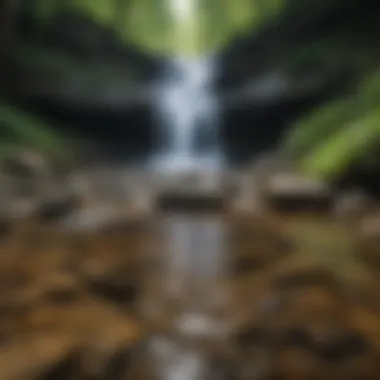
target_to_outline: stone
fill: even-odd
[[[155,201],[156,209],[163,211],[186,212],[218,212],[225,211],[229,202],[229,198],[224,186],[224,179],[219,173],[201,172],[189,172],[182,175],[177,174],[167,178],[167,183],[159,187]]]
[[[318,325],[312,327],[308,333],[312,339],[312,346],[311,348],[316,355],[329,362],[340,362],[346,359],[365,354],[369,349],[369,345],[365,338],[358,333],[343,328],[340,326]]]
[[[359,229],[359,234],[360,234],[362,238],[369,239],[380,239],[380,210],[377,212],[373,212],[369,215],[363,218],[360,224]]]
[[[235,213],[242,214],[249,214],[257,216],[262,216],[266,210],[265,205],[259,185],[252,179],[251,175],[245,173],[236,178],[236,190],[232,199],[231,206],[231,211]]]
[[[0,216],[0,239],[6,236],[10,233],[11,229],[11,224],[10,220],[6,217],[2,216]]]
[[[218,212],[226,210],[226,201],[223,195],[215,192],[205,192],[197,191],[195,192],[166,192],[157,196],[156,202],[156,206],[159,210],[164,211],[191,212]]]
[[[257,325],[253,324],[248,326],[240,327],[235,333],[233,339],[235,345],[243,349],[251,346],[260,345],[265,345],[270,344],[273,340],[273,335],[271,331],[268,326],[261,324]]]
[[[17,340],[0,349],[0,377],[5,380],[18,379],[35,379],[41,377],[68,357],[75,348],[75,340],[70,336],[64,333],[56,333],[32,334],[22,339]]]
[[[40,178],[48,175],[49,171],[48,166],[44,158],[41,154],[29,149],[23,149],[16,153],[5,158],[3,165],[3,171],[8,175],[15,178],[21,178],[25,179]]]
[[[88,288],[91,294],[103,298],[108,301],[121,306],[127,306],[137,301],[139,297],[140,293],[140,289],[139,284],[133,281],[123,280],[125,281],[120,281],[109,279],[103,279],[95,279],[89,283]]]
[[[286,173],[273,175],[269,180],[265,186],[264,195],[270,206],[277,211],[293,212],[304,211],[329,211],[331,207],[333,196],[332,190],[329,185],[323,182],[305,177],[298,174]]]
[[[332,272],[320,265],[302,265],[293,268],[289,267],[287,268],[277,267],[273,274],[273,286],[277,289],[286,289],[311,286],[326,286],[335,289],[337,285],[337,282]]]
[[[364,218],[363,218],[359,226],[359,235],[358,244],[356,248],[356,256],[366,265],[372,270],[379,271],[380,269],[380,213],[376,212]]]
[[[358,190],[347,192],[342,194],[338,194],[334,202],[333,210],[333,214],[338,220],[343,222],[350,221],[357,221],[372,211],[375,203],[373,199],[369,195],[362,191]]]
[[[7,236],[10,232],[12,228],[12,222],[9,207],[10,209],[9,204],[7,204],[5,199],[0,199],[0,239],[1,239]]]
[[[54,222],[60,220],[69,215],[82,206],[82,202],[81,198],[74,194],[53,194],[53,195],[46,198],[47,199],[42,200],[36,211],[36,216],[40,219],[46,222]]]
[[[255,159],[254,160],[251,166],[251,170],[254,176],[262,178],[263,177],[286,171],[287,172],[292,172],[295,168],[295,164],[290,160],[283,157],[277,152],[269,152]]]

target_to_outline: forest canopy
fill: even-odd
[[[63,10],[68,10],[85,14],[101,25],[113,29],[123,41],[136,44],[145,49],[162,53],[177,54],[191,54],[216,50],[221,47],[234,37],[252,28],[261,26],[267,19],[276,15],[284,5],[284,0],[196,0],[196,15],[189,25],[179,25],[173,16],[170,4],[171,0],[69,0],[65,1],[53,0],[28,0],[30,10],[40,22],[47,22],[56,13]],[[181,43],[177,42],[181,35]]]

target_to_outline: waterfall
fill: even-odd
[[[183,170],[192,169],[209,168],[213,169],[221,165],[221,157],[218,139],[218,101],[213,89],[213,82],[217,69],[217,60],[213,57],[206,57],[189,58],[181,56],[170,59],[158,85],[158,92],[156,98],[156,107],[158,116],[162,145],[160,155],[154,158],[155,164],[158,168]],[[176,36],[178,46],[185,44],[192,35],[189,31],[194,30],[194,11],[197,0],[170,0],[173,16],[179,25]]]
[[[225,263],[224,240],[225,233],[223,221],[212,218],[170,214],[161,224],[165,239],[168,243],[165,250],[166,254],[162,269],[161,298],[169,301],[168,311],[173,310],[169,317],[173,324],[173,336],[163,336],[154,338],[150,347],[153,360],[156,364],[159,379],[178,380],[200,380],[210,378],[208,364],[202,354],[195,349],[196,343],[207,339],[213,342],[225,338],[225,322],[215,315],[215,305],[224,307],[224,297],[219,286]],[[217,61],[212,57],[187,58],[181,55],[169,61],[158,85],[158,92],[156,98],[156,107],[163,144],[158,157],[154,157],[154,166],[161,171],[172,171],[177,172],[207,170],[207,179],[213,183],[213,175],[221,166],[222,160],[218,138],[218,101],[213,89],[213,82],[217,68]],[[179,27],[175,36],[178,48],[194,40],[195,10],[198,0],[167,0],[172,8],[174,18]]]

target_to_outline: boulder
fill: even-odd
[[[333,198],[333,193],[331,187],[327,184],[321,181],[311,179],[296,173],[278,173],[269,178],[265,187],[264,196],[271,207],[277,211],[293,212],[304,211],[326,211],[330,210]]]
[[[28,149],[24,149],[5,158],[2,167],[4,173],[15,178],[26,179],[33,179],[40,178],[44,177],[49,174],[49,169],[46,161],[42,155],[37,152]]]
[[[283,172],[293,172],[295,169],[295,164],[291,161],[283,157],[279,154],[275,152],[268,153],[261,156],[255,159],[252,164],[251,167],[252,174],[256,177],[264,177]]]
[[[218,212],[226,210],[229,201],[229,197],[224,188],[223,184],[223,180],[219,175],[215,176],[214,173],[191,172],[184,175],[177,175],[170,179],[167,186],[163,186],[157,195],[156,200],[156,207],[160,210],[165,211],[188,212]]]
[[[360,224],[360,228],[359,230],[360,234],[363,238],[370,239],[375,239],[380,242],[380,210],[377,212],[373,212],[369,215],[363,218]]]
[[[36,216],[41,220],[48,222],[52,222],[60,220],[72,213],[81,206],[81,199],[74,194],[55,194],[41,201],[41,202],[36,211]]]
[[[367,214],[371,212],[375,204],[374,200],[370,196],[364,192],[359,190],[354,190],[342,194],[338,194],[334,202],[333,209],[333,215],[340,221],[350,221],[357,222]]]

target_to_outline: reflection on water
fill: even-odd
[[[191,289],[191,294],[195,293],[197,307],[206,301],[212,291],[217,286],[217,281],[223,272],[225,264],[224,249],[224,240],[225,234],[223,222],[219,219],[215,219],[211,217],[188,216],[176,215],[168,217],[165,223],[165,228],[169,243],[167,261],[167,291],[169,295],[180,292],[186,286],[187,292]]]
[[[209,369],[201,351],[196,346],[198,341],[209,340],[218,340],[224,338],[225,321],[218,320],[214,314],[214,303],[220,295],[219,279],[223,276],[226,264],[225,259],[225,227],[221,218],[181,215],[169,215],[163,225],[167,244],[167,253],[162,275],[163,283],[163,298],[176,298],[179,302],[175,311],[174,321],[175,337],[156,337],[151,341],[150,352],[156,363],[159,378],[167,380],[192,380],[208,378]]]

